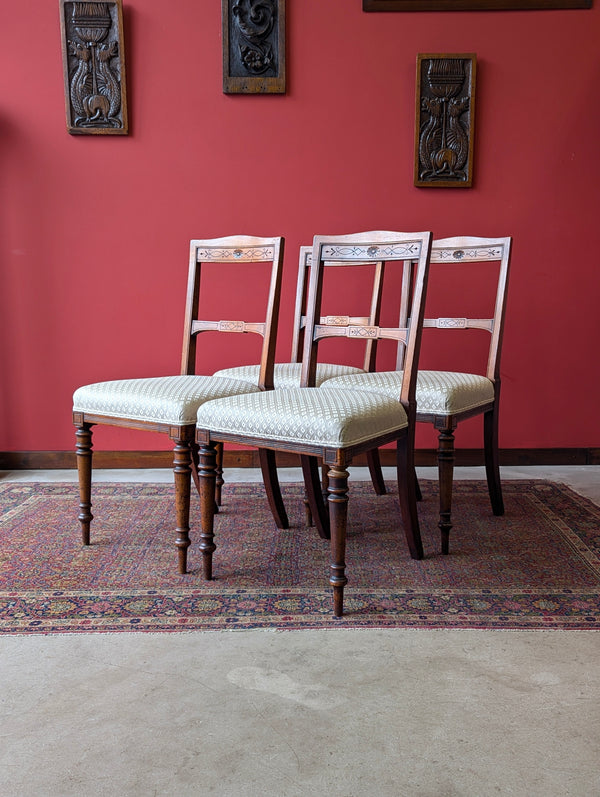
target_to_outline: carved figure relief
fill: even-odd
[[[419,186],[452,187],[471,187],[472,175],[476,56],[472,54],[446,55],[418,55],[417,60],[417,75],[415,141],[415,166],[414,185]]]
[[[223,34],[223,92],[228,93],[285,93],[285,0],[222,0]]]
[[[75,134],[127,134],[128,130],[126,98],[122,16],[121,0],[110,0],[106,2],[72,2],[60,0],[65,94],[68,132]]]

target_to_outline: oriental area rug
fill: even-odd
[[[215,522],[214,580],[206,583],[200,575],[200,554],[193,540],[198,535],[199,500],[192,494],[192,543],[188,552],[189,574],[179,576],[174,538],[174,489],[162,484],[96,484],[93,489],[92,545],[81,546],[76,484],[0,482],[0,632],[16,634],[83,632],[221,630],[225,629],[384,628],[580,629],[600,628],[600,508],[562,485],[536,480],[504,482],[505,516],[492,516],[485,481],[455,481],[450,555],[441,556],[437,523],[437,483],[423,481],[419,515],[426,557],[421,561],[410,560],[406,547],[395,486],[389,482],[389,495],[377,497],[368,482],[351,483],[348,529],[345,617],[333,619],[328,581],[329,545],[304,524],[303,490],[300,484],[282,485],[291,529],[279,531],[272,520],[261,484],[225,484],[222,509]]]

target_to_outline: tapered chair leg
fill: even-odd
[[[441,532],[441,549],[443,554],[449,554],[449,535],[452,527],[451,518],[453,475],[455,457],[453,429],[446,429],[439,430],[438,441],[439,499],[440,503],[439,527]]]
[[[94,517],[91,511],[91,487],[92,465],[92,433],[90,424],[85,424],[76,430],[76,448],[80,501],[79,507],[80,511],[78,518],[81,524],[82,540],[84,545],[90,545],[90,524]]]
[[[189,441],[177,440],[174,450],[174,469],[176,516],[176,539],[175,543],[178,549],[179,574],[187,573],[187,550],[190,544],[189,530],[190,500],[192,464],[192,459]]]
[[[489,493],[493,514],[499,516],[504,514],[504,508],[500,475],[498,445],[498,402],[496,401],[492,410],[484,414],[484,448],[486,475]]]
[[[263,481],[269,505],[276,524],[279,529],[289,529],[289,522],[285,507],[281,493],[280,484],[278,478],[275,451],[268,449],[259,449],[259,458]]]
[[[216,548],[214,541],[215,492],[216,470],[217,465],[216,460],[217,456],[214,444],[210,443],[200,447],[199,454],[199,471],[201,514],[201,529],[199,547],[202,553],[202,567],[203,577],[207,580],[212,580],[212,555]]]
[[[326,505],[323,500],[322,491],[322,484],[319,477],[319,468],[317,459],[311,456],[301,455],[301,463],[304,479],[306,499],[308,506],[307,513],[309,513],[317,528],[319,535],[322,539],[330,539],[331,534],[330,527],[330,520]],[[327,481],[329,485],[329,478]]]
[[[335,466],[329,469],[328,499],[331,530],[331,550],[330,583],[333,588],[333,612],[335,617],[343,617],[343,608],[344,588],[347,583],[347,578],[345,574],[345,557],[347,526],[348,489],[348,471]]]
[[[387,493],[385,483],[383,476],[379,452],[379,449],[375,448],[367,452],[366,457],[370,475],[374,490],[377,495],[384,495]]]
[[[416,482],[414,468],[414,450],[412,437],[407,435],[397,441],[397,475],[399,500],[406,539],[410,554],[413,559],[420,560],[424,555],[418,517],[416,498]]]

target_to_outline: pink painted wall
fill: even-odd
[[[600,7],[578,11],[363,14],[360,0],[288,0],[288,91],[286,96],[225,96],[221,90],[220,2],[131,0],[125,3],[130,137],[70,137],[66,132],[57,2],[21,0],[3,8],[0,66],[0,331],[1,340],[0,451],[72,449],[74,441],[70,415],[72,389],[89,381],[172,373],[178,370],[189,239],[235,233],[286,236],[285,316],[292,310],[298,246],[318,234],[376,229],[432,229],[436,234],[514,235],[514,253],[503,363],[502,447],[600,446],[598,415],[599,269],[598,246]],[[412,185],[415,61],[418,52],[476,52],[478,57],[475,180],[472,190],[418,189]],[[169,442],[162,436],[104,429],[96,434],[96,448],[164,448]],[[479,424],[474,420],[458,434],[458,446],[479,446]],[[279,345],[280,359],[288,359],[290,323],[283,321]],[[434,438],[423,430],[418,444],[428,447]],[[219,364],[218,351],[206,367]]]

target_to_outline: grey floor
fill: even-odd
[[[330,630],[291,632],[264,631],[151,634],[8,636],[0,638],[0,797],[93,797],[97,795],[219,795],[230,797],[290,797],[332,795],[357,797],[485,797],[499,794],[529,797],[600,797],[600,636],[595,631],[515,631]],[[503,469],[503,478],[547,478],[561,481],[600,504],[600,468]],[[96,479],[171,480],[169,471],[97,471]],[[71,480],[76,476],[68,471],[0,472],[0,480]],[[480,469],[458,469],[457,478],[483,478]],[[252,471],[228,472],[228,480],[258,478]],[[292,470],[283,477],[295,480],[299,474]],[[424,468],[420,477],[435,475]]]

